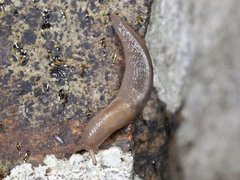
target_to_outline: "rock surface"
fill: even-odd
[[[167,161],[169,153],[169,146],[171,127],[170,122],[173,117],[173,115],[166,110],[166,105],[157,98],[157,94],[154,90],[147,105],[143,110],[142,117],[136,120],[133,125],[134,130],[133,133],[134,146],[133,150],[134,154],[134,172],[139,178],[144,179],[154,179],[163,180],[169,178],[168,169],[168,165]],[[150,114],[148,109],[153,109]]]
[[[207,180],[220,179],[240,179],[240,155],[239,151],[240,147],[240,113],[239,109],[240,105],[240,100],[239,96],[240,88],[240,63],[239,59],[240,55],[240,48],[239,44],[240,40],[240,11],[239,13],[240,3],[238,0],[223,1],[220,2],[203,0],[205,1],[183,2],[183,13],[188,18],[194,38],[192,40],[194,44],[193,55],[193,62],[191,72],[188,76],[189,83],[185,90],[185,96],[186,104],[183,112],[186,119],[178,133],[178,143],[179,155],[185,179],[189,180],[193,179],[198,180],[203,179]]]
[[[48,155],[44,160],[44,164],[37,167],[33,167],[32,164],[27,163],[16,166],[15,168],[11,170],[11,174],[3,180],[20,180],[24,179],[33,180],[39,179],[44,180],[66,180],[70,179],[87,180],[98,180],[102,179],[109,180],[127,180],[132,179],[133,163],[133,159],[130,153],[124,153],[120,148],[114,147],[107,150],[100,151],[97,155],[98,165],[94,166],[89,158],[88,152],[83,155],[75,155],[71,156],[68,160],[59,160],[53,155]]]
[[[240,179],[240,155],[239,151],[240,147],[240,113],[239,109],[240,103],[239,95],[240,89],[240,73],[239,75],[240,64],[239,60],[240,54],[240,48],[239,44],[240,40],[240,15],[239,10],[240,6],[240,2],[236,0],[224,1],[219,2],[214,0],[192,1],[162,0],[164,1],[155,1],[153,5],[153,11],[147,35],[148,44],[155,63],[156,79],[155,84],[157,87],[159,97],[167,104],[167,108],[174,111],[178,109],[182,101],[185,102],[182,110],[185,120],[180,127],[176,137],[174,139],[178,143],[173,146],[177,158],[179,158],[179,162],[175,172],[171,172],[173,179],[201,180],[202,179],[210,180],[215,179]]]
[[[217,2],[213,0],[193,1],[164,0],[153,2],[151,19],[146,38],[155,66],[155,84],[159,97],[164,102],[159,102],[153,92],[152,97],[139,120],[133,123],[133,134],[135,141],[135,163],[130,155],[114,148],[106,151],[101,151],[98,157],[103,153],[117,153],[115,161],[101,160],[99,164],[107,163],[100,170],[96,167],[92,174],[96,178],[105,178],[105,170],[111,173],[115,167],[114,163],[119,161],[121,172],[128,173],[120,177],[133,179],[133,169],[137,174],[134,179],[170,179],[167,174],[168,168],[166,163],[168,152],[169,136],[174,128],[171,123],[179,123],[177,116],[172,116],[167,110],[178,113],[183,101],[182,112],[185,118],[174,138],[173,145],[176,157],[175,161],[179,161],[175,170],[171,171],[172,179],[200,180],[229,179],[240,179],[240,140],[240,114],[239,107],[240,77],[239,73],[240,65],[239,60],[240,54],[240,28],[240,2],[233,0]],[[92,168],[89,161],[82,160],[89,157],[84,154],[83,156],[75,155],[71,157],[69,161],[57,161],[53,156],[49,156],[44,161],[46,165],[34,167],[29,164],[24,164],[18,167],[29,169],[24,175],[33,177],[41,176],[45,178],[45,172],[50,178],[66,177],[67,172],[82,176],[78,170],[81,168],[79,162],[83,163],[85,167]],[[1,57],[6,60],[10,52],[16,55],[20,61],[13,60],[12,64],[20,63],[21,67],[17,68],[17,74],[0,67],[2,77],[1,82],[5,83],[12,77],[21,77],[20,69],[29,64],[28,56],[20,57],[25,53],[17,48],[13,52],[14,38],[9,38],[12,29],[4,24],[1,30],[1,41],[3,45],[1,53]],[[102,102],[94,101],[96,107],[103,105],[116,94],[121,72],[121,66],[112,69],[110,65],[106,63],[104,58],[100,58],[100,65],[107,66],[111,77],[119,80],[109,85],[110,90],[105,92],[105,98]],[[24,17],[20,22],[23,27],[20,40],[27,46],[38,40],[31,29],[24,29]],[[144,34],[146,26],[141,26],[142,18],[148,16],[136,16],[134,21],[126,11],[122,14],[135,25],[132,25],[140,34]],[[95,60],[87,56],[92,53],[89,49],[89,44],[84,41],[80,43],[80,48],[86,49],[87,54],[80,54],[90,60],[88,68],[99,67],[94,64]],[[27,81],[16,86],[23,97],[15,103],[23,102],[24,98],[33,89],[24,87],[29,87]],[[10,104],[7,109],[11,112],[17,108],[25,109],[32,106],[28,101],[24,106],[16,107],[13,100],[15,93],[12,98],[8,98]],[[73,109],[65,115],[70,116],[80,115],[86,118],[87,111],[83,102],[83,113],[75,113],[75,109],[66,103],[66,108]],[[90,84],[89,89],[99,86],[84,80],[90,73],[84,69],[82,83]],[[4,21],[11,23],[16,18],[16,11],[13,15],[5,16]],[[70,90],[66,89],[56,94],[63,98],[53,103],[64,103],[64,92]],[[55,79],[63,79],[70,82],[72,74],[68,74],[63,78],[53,73]],[[106,24],[107,39],[106,43],[111,43],[111,30]],[[20,170],[17,166],[7,178],[14,178]],[[52,93],[60,91],[55,81],[50,81],[55,89]],[[3,87],[0,95],[6,98],[7,86]],[[26,19],[25,23],[35,27],[33,19]],[[140,9],[141,15],[147,15],[149,9]],[[120,140],[127,140],[132,134],[125,136],[120,136]],[[112,50],[106,51],[107,58],[117,54],[111,54]],[[28,111],[19,111],[25,112],[24,117],[28,118],[32,114]],[[46,29],[50,26],[43,19],[41,21]],[[11,66],[8,61],[2,61],[2,66]],[[120,13],[125,4],[120,4],[117,9]],[[123,58],[119,51],[116,63]],[[129,1],[133,9],[139,6],[133,5],[134,1]],[[4,123],[0,123],[0,132],[4,129]],[[6,119],[7,115],[1,111],[1,117]],[[121,157],[126,160],[124,165],[120,161]],[[100,99],[99,93],[93,98]],[[2,97],[1,104],[7,103]],[[78,98],[79,91],[74,91]],[[94,171],[101,175],[96,177]],[[50,9],[54,18],[54,10]],[[127,133],[119,130],[119,134]],[[72,162],[76,162],[77,166],[73,166]],[[126,166],[128,170],[124,169],[121,165]],[[5,12],[9,9],[5,5]],[[46,19],[47,14],[42,11]],[[26,75],[25,80],[31,78]],[[90,24],[82,24],[83,27]],[[99,36],[99,42],[103,42]],[[87,169],[81,169],[84,173]],[[0,17],[4,15],[1,11]],[[89,79],[96,81],[93,77]],[[56,163],[51,164],[49,160]],[[142,3],[139,7],[144,7]],[[65,50],[62,54],[67,54]],[[80,59],[77,63],[82,63]],[[70,136],[65,133],[65,137]]]
[[[79,1],[63,0],[59,1],[41,0],[16,1],[6,0],[0,2],[0,99],[0,179],[8,173],[10,168],[23,162],[29,163],[14,169],[9,177],[17,178],[16,172],[24,171],[19,177],[23,179],[37,177],[39,173],[45,174],[46,166],[36,168],[46,155],[52,154],[61,159],[69,157],[72,149],[78,145],[78,140],[89,119],[112,100],[116,95],[120,86],[124,68],[122,45],[115,34],[109,19],[109,13],[119,13],[120,17],[126,20],[135,31],[144,36],[148,22],[152,0],[136,1],[97,1],[91,0]],[[133,164],[135,173],[141,178],[151,178],[166,177],[169,134],[168,115],[166,111],[165,104],[159,101],[154,91],[152,97],[145,109],[143,115],[136,118],[135,122],[131,125],[118,131],[103,144],[99,149],[108,149],[112,144],[121,147],[125,152],[133,150],[136,155],[133,162],[131,156],[128,162]],[[66,161],[57,161],[58,171],[54,171],[54,177],[47,173],[51,178],[64,177],[71,167]],[[126,175],[123,177],[132,177],[134,171],[125,171],[120,168],[120,172]],[[78,168],[78,177],[87,172]],[[105,164],[96,171],[102,174]],[[114,169],[114,165],[110,163],[108,167]],[[83,169],[89,166],[83,163]],[[26,173],[24,167],[28,169]]]
[[[191,62],[191,54],[189,54],[191,47],[189,33],[189,29],[188,24],[184,23],[185,20],[183,16],[180,11],[181,6],[181,2],[177,0],[171,0],[167,1],[163,0],[164,1],[154,1],[152,7],[150,23],[148,29],[146,36],[146,40],[153,60],[154,66],[154,85],[157,89],[159,98],[167,104],[167,108],[173,112],[177,110],[181,104],[182,98],[182,87],[185,82],[184,79],[187,73],[189,66]]]

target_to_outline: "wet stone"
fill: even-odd
[[[1,79],[1,83],[4,85],[7,85],[8,84],[11,77],[11,74],[7,74]]]
[[[42,90],[39,86],[38,88],[35,88],[34,91],[34,96],[37,97],[42,95]]]
[[[29,13],[25,14],[25,12],[22,18],[24,19],[25,23],[29,25],[31,29],[35,29],[39,28],[39,24],[41,20],[41,11],[37,8],[31,8],[29,11]]]
[[[5,18],[5,20],[7,24],[11,24],[14,23],[14,19],[12,15],[6,15]]]
[[[136,0],[130,0],[130,4],[136,4]]]
[[[91,44],[87,42],[83,42],[85,43],[82,43],[82,47],[86,49],[90,49],[91,48]]]
[[[115,32],[112,26],[107,26],[106,29],[106,36],[109,37],[114,37],[115,36]]]
[[[4,0],[4,4],[6,5],[10,5],[12,2],[12,0]]]
[[[36,164],[42,163],[44,154],[55,154],[61,158],[75,148],[86,124],[100,107],[104,107],[116,96],[123,71],[118,70],[123,68],[120,62],[124,59],[121,43],[116,44],[116,37],[109,19],[109,12],[119,12],[121,17],[126,17],[130,22],[134,22],[134,18],[137,12],[147,19],[150,6],[146,7],[140,0],[133,6],[128,1],[123,4],[119,1],[113,1],[110,9],[107,1],[77,1],[53,1],[45,0],[23,1],[19,4],[15,1],[9,1],[5,0],[2,6],[0,21],[0,86],[0,118],[4,130],[0,132],[0,166],[2,162],[7,168],[4,172],[0,168],[0,174],[6,174],[9,168],[24,161]],[[102,147],[108,147],[116,141],[126,150],[130,140],[123,129],[110,138]],[[59,143],[53,138],[55,134],[64,138],[64,144]],[[17,141],[22,143],[22,154],[20,157],[16,145]],[[114,66],[112,62],[113,54],[118,54]],[[105,45],[101,45],[101,39],[105,39]],[[142,28],[146,26],[143,21]],[[92,92],[97,93],[94,97]]]
[[[84,14],[84,18],[80,19],[80,27],[83,29],[88,27],[89,28],[93,21],[94,20],[93,17],[89,16],[85,13],[82,14]]]
[[[56,83],[58,86],[64,86],[65,84],[65,80],[61,78],[57,80]]]
[[[16,8],[13,13],[14,16],[17,17],[18,17],[19,13],[18,15],[18,10]]]
[[[35,31],[29,30],[27,30],[23,33],[22,38],[22,43],[25,43],[29,45],[35,43],[35,42],[37,38],[37,35],[33,32]]]
[[[24,76],[24,72],[22,71],[21,70],[18,74],[19,79],[20,78],[23,78]]]
[[[53,67],[50,72],[51,76],[57,79],[65,77],[70,78],[71,78],[72,74],[71,70],[70,69],[70,68],[63,64],[64,65],[58,65]]]
[[[32,90],[32,86],[30,82],[26,81],[22,81],[21,83],[17,85],[17,89],[19,90],[17,90],[19,95],[25,95],[31,92]]]
[[[53,38],[53,34],[50,32],[44,32],[41,34],[44,39],[47,40],[52,39]]]

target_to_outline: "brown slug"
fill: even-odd
[[[116,15],[112,14],[110,17],[115,31],[119,37],[123,45],[124,50],[125,62],[125,70],[124,75],[119,92],[115,99],[106,107],[98,113],[91,119],[87,125],[79,142],[80,146],[75,149],[75,151],[85,150],[89,151],[93,164],[96,165],[96,161],[95,154],[98,150],[98,148],[112,133],[121,128],[129,124],[142,110],[146,104],[151,92],[153,84],[153,71],[151,59],[148,50],[144,41],[127,23],[123,21]]]

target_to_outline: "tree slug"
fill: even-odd
[[[114,100],[106,107],[98,113],[90,120],[85,129],[79,143],[81,147],[77,147],[74,151],[86,150],[89,151],[93,164],[96,165],[96,161],[95,154],[98,150],[98,148],[112,133],[121,128],[129,124],[142,110],[146,104],[151,92],[153,84],[153,71],[152,64],[149,52],[143,39],[125,22],[120,19],[117,15],[111,14],[110,16],[114,29],[116,33],[119,37],[123,45],[124,50],[125,62],[125,70],[123,78],[119,92]]]

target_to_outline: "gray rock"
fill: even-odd
[[[0,145],[0,179],[6,176],[12,167],[22,162],[26,162],[37,165],[42,163],[44,155],[53,153],[59,158],[67,157],[78,144],[79,140],[87,122],[101,109],[107,106],[117,94],[121,83],[124,69],[124,56],[121,42],[114,32],[109,16],[110,13],[119,13],[119,17],[125,19],[131,26],[136,31],[141,35],[145,34],[151,5],[153,0],[135,1],[112,1],[109,5],[108,1],[90,1],[86,0],[80,1],[65,0],[57,1],[44,0],[24,1],[0,1]],[[108,147],[113,143],[128,151],[131,141],[130,136],[131,132],[125,128],[108,139],[103,145],[103,149]],[[155,110],[149,109],[149,113]]]
[[[240,73],[239,75],[240,64],[239,60],[240,54],[240,14],[239,10],[240,6],[240,2],[236,0],[222,1],[207,0],[199,1],[181,1],[173,0],[167,1],[163,0],[161,1],[155,1],[153,5],[150,25],[146,37],[155,66],[155,83],[160,99],[167,103],[168,108],[173,111],[179,108],[181,101],[185,101],[183,112],[185,119],[177,134],[176,152],[179,159],[179,163],[183,173],[183,179],[191,180],[229,179],[240,179],[240,155],[239,151],[240,147],[240,113],[239,109],[240,103]],[[179,179],[179,175],[175,171],[174,179]]]
[[[179,0],[171,0],[167,1],[163,0],[164,1],[154,1],[152,8],[151,18],[148,30],[146,36],[147,45],[148,45],[153,62],[155,71],[154,78],[154,85],[158,91],[158,95],[160,99],[166,102],[168,110],[174,111],[180,106],[182,97],[181,93],[181,89],[183,85],[186,74],[191,61],[191,54],[189,54],[191,47],[190,34],[188,24],[184,22],[185,20],[183,16],[180,12],[181,5]]]
[[[38,167],[34,167],[29,163],[22,164],[15,167],[11,170],[11,174],[3,180],[19,180],[26,179],[31,180],[40,179],[45,180],[49,179],[53,180],[57,179],[62,180],[68,179],[95,180],[103,179],[106,180],[125,180],[132,179],[133,173],[133,159],[130,153],[123,153],[122,149],[115,147],[113,147],[107,150],[101,151],[97,154],[98,165],[94,166],[89,158],[88,152],[83,155],[73,155],[67,160],[61,160],[57,159],[54,155],[48,155],[44,160],[44,165],[39,165]]]
[[[197,1],[193,3],[187,2],[183,3],[185,5],[183,13],[189,20],[194,37],[192,40],[194,44],[193,55],[194,60],[189,78],[189,84],[186,88],[185,94],[186,100],[186,105],[183,112],[186,119],[178,133],[178,144],[180,161],[184,171],[185,179],[240,179],[240,155],[239,151],[240,147],[240,120],[239,122],[240,113],[239,109],[240,103],[239,95],[240,89],[240,76],[239,72],[240,66],[239,60],[240,52],[240,31],[239,27],[240,23],[239,1],[235,0],[218,2],[205,0],[203,1]]]

